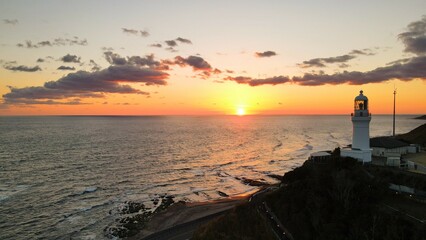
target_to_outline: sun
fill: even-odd
[[[243,108],[238,108],[236,112],[236,115],[241,116],[245,115],[245,109]]]

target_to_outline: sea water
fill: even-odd
[[[53,117],[0,117],[0,239],[99,239],[106,238],[103,228],[112,225],[117,217],[116,209],[127,201],[148,202],[162,194],[174,196],[176,201],[204,201],[222,198],[220,191],[230,196],[242,194],[257,188],[245,184],[240,180],[245,178],[272,183],[277,181],[267,175],[274,174],[282,175],[300,165],[306,160],[311,152],[334,149],[351,143],[352,129],[350,116],[242,116],[163,117],[159,116],[146,117],[124,116],[57,116]],[[373,116],[370,126],[370,136],[390,135],[392,130],[392,115]],[[409,116],[397,116],[397,134],[409,131],[425,122]]]

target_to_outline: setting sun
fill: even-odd
[[[241,108],[238,108],[236,113],[238,116],[242,116],[245,115],[245,109]]]

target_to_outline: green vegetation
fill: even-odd
[[[267,201],[275,213],[292,234],[294,238],[299,240],[304,239],[422,239],[426,231],[419,226],[393,211],[384,205],[384,200],[391,194],[388,190],[388,184],[379,177],[370,178],[364,167],[351,158],[336,158],[325,164],[316,164],[307,160],[303,166],[285,174],[283,181],[284,186],[267,197]]]
[[[400,169],[380,166],[371,165],[371,166],[366,167],[366,170],[373,175],[378,178],[382,181],[390,184],[391,183],[399,185],[403,185],[409,187],[414,188],[418,190],[426,191],[426,176],[422,174],[405,171],[401,171]]]
[[[234,240],[242,239],[246,240],[263,239],[261,240],[276,239],[270,229],[262,219],[256,208],[248,204],[243,204],[235,208],[229,213],[212,221],[205,225],[200,227],[194,234],[193,240],[215,240],[219,239],[228,240]]]

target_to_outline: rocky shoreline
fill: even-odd
[[[217,190],[218,197],[216,200],[204,202],[195,202],[175,201],[175,197],[171,195],[163,194],[151,199],[152,208],[141,202],[131,201],[127,201],[117,207],[116,209],[110,210],[109,214],[117,214],[118,216],[113,223],[104,228],[104,235],[109,238],[113,239],[118,238],[131,238],[138,239],[173,226],[225,210],[247,201],[251,195],[267,187],[274,185],[262,178],[258,179],[251,179],[243,177],[236,177],[234,178],[249,186],[257,187],[255,190],[244,193],[238,195],[232,196],[222,190]],[[274,174],[270,174],[266,176],[280,181],[282,176]]]
[[[163,211],[175,203],[174,198],[175,197],[165,194],[158,197],[151,199],[151,203],[155,206],[151,208],[145,206],[145,204],[139,202],[129,201],[124,202],[124,204],[120,205],[117,210],[119,217],[115,221],[113,225],[105,227],[104,230],[105,235],[109,238],[124,238],[129,237],[135,235],[145,227],[152,217],[159,213]],[[109,212],[112,214],[112,211]]]

